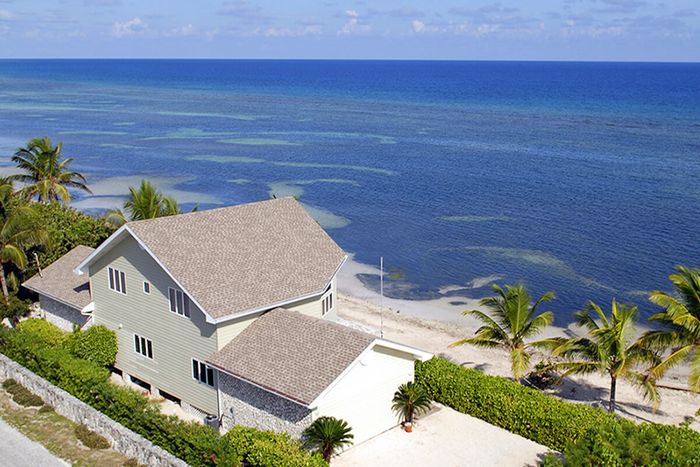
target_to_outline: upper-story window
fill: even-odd
[[[150,283],[146,281],[144,281],[143,284],[143,290],[145,294],[150,294]]]
[[[125,273],[109,266],[108,270],[109,282],[109,288],[114,291],[126,294],[126,288]]]
[[[170,311],[186,317],[190,317],[190,305],[188,297],[182,291],[177,289],[169,288],[169,307]]]
[[[195,380],[213,387],[215,386],[214,375],[214,371],[211,367],[200,361],[196,359],[192,359],[193,370],[192,375]]]
[[[330,290],[327,294],[322,297],[322,315],[324,315],[330,311],[333,307],[334,303],[333,302],[333,294]]]

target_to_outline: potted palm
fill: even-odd
[[[415,416],[427,412],[430,408],[432,402],[425,391],[422,386],[418,385],[414,382],[410,381],[401,385],[395,393],[392,402],[392,409],[400,416],[405,431],[412,432],[412,428]]]

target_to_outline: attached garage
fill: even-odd
[[[356,445],[397,425],[399,421],[391,409],[391,399],[399,385],[414,379],[414,361],[428,359],[431,355],[423,351],[381,339],[375,336],[327,320],[306,316],[294,311],[277,309],[264,314],[222,349],[211,356],[208,362],[220,371],[219,386],[220,416],[224,430],[238,424],[289,432],[292,436],[300,436],[304,428],[319,416],[332,416],[346,420],[352,428]]]

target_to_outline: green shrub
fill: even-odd
[[[617,418],[602,410],[581,404],[570,403],[521,385],[505,378],[491,376],[477,370],[462,367],[441,358],[434,358],[426,362],[416,362],[416,382],[424,387],[432,399],[456,410],[476,417],[559,451],[563,449],[568,443],[580,439],[589,428],[617,423]]]
[[[15,294],[10,294],[9,297],[8,304],[4,300],[0,300],[0,321],[6,318],[14,325],[18,322],[20,318],[27,316],[29,312],[29,308],[31,304],[31,300],[21,300]]]
[[[117,337],[115,332],[101,325],[91,327],[87,330],[74,332],[67,337],[65,345],[73,355],[79,358],[93,362],[103,367],[111,365],[115,362],[118,349]]]
[[[299,442],[285,435],[251,429],[235,429],[229,434],[222,436],[213,428],[193,422],[185,422],[174,416],[165,416],[143,396],[134,390],[109,383],[109,371],[93,362],[77,358],[64,346],[50,346],[34,333],[16,329],[0,328],[0,351],[23,366],[65,390],[101,412],[191,465],[196,466],[227,465],[238,465],[243,461],[249,465],[270,466],[282,465],[318,467],[327,465],[320,457],[304,450]]]
[[[81,424],[75,427],[75,434],[82,444],[87,447],[91,449],[106,449],[110,448],[110,444],[107,439],[89,430],[86,426]]]
[[[28,319],[18,324],[17,328],[26,333],[34,335],[43,342],[54,346],[62,344],[66,338],[67,334],[58,327],[44,319]]]
[[[39,408],[38,413],[42,414],[46,414],[55,412],[55,410],[52,406],[48,405],[44,404],[46,405],[43,405]]]
[[[583,438],[564,449],[564,460],[548,458],[546,461],[549,466],[561,465],[574,467],[583,465],[626,466],[668,466],[687,467],[700,465],[700,434],[688,428],[656,424],[644,423],[640,425],[628,424],[617,424],[590,429]]]

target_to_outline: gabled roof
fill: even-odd
[[[21,284],[26,288],[81,311],[92,301],[90,291],[88,277],[74,274],[74,269],[95,250],[90,247],[79,245],[41,271],[41,274],[37,274]]]
[[[251,311],[274,307],[290,301],[323,293],[346,257],[341,249],[294,198],[283,198],[129,223],[114,234],[77,268],[82,270],[120,239],[128,231],[204,312],[212,321]]]
[[[256,320],[224,347],[210,356],[208,362],[224,372],[303,405],[308,406],[350,366],[377,338],[372,335],[323,319],[315,318],[293,311],[279,308],[266,313]]]

